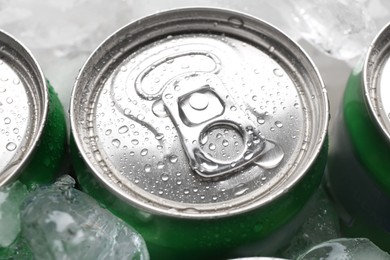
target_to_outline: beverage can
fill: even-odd
[[[113,212],[129,223],[143,235],[152,258],[208,257],[232,257],[259,254],[269,254],[281,248],[304,219],[302,210],[321,181],[327,157],[326,135],[329,112],[327,94],[317,69],[301,48],[276,28],[251,16],[227,10],[208,8],[189,8],[162,12],[134,22],[117,31],[98,47],[82,68],[73,89],[70,112],[72,136],[73,161],[80,186]]]
[[[55,91],[45,79],[38,64],[28,49],[12,36],[5,32],[0,30],[0,159],[0,188],[18,178],[25,184],[29,186],[36,184],[45,184],[54,181],[62,166],[66,150],[67,134],[64,112],[61,104]]]
[[[348,236],[369,238],[384,250],[390,251],[390,180],[388,176],[390,169],[389,157],[390,153],[390,88],[388,87],[390,78],[389,47],[390,26],[388,25],[378,34],[370,46],[364,61],[354,69],[347,83],[341,111],[335,120],[332,137],[328,169],[326,177],[329,190],[336,203],[340,214],[343,233]]]

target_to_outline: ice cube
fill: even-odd
[[[0,27],[13,35],[30,49],[42,68],[45,75],[50,81],[59,94],[60,99],[66,111],[68,108],[72,87],[79,70],[92,51],[106,38],[122,26],[132,21],[134,17],[132,10],[132,0],[115,0],[108,3],[104,0],[73,0],[61,1],[39,0],[32,1],[22,0],[0,0]]]
[[[297,0],[291,1],[278,0],[279,6],[284,9],[284,13],[289,16],[290,21],[295,25],[305,39],[325,53],[339,59],[349,61],[354,64],[359,57],[363,54],[378,31],[378,26],[373,16],[368,12],[364,1],[354,0],[355,1],[343,0]]]
[[[8,247],[16,238],[20,231],[20,220],[19,209],[27,193],[27,188],[23,184],[17,181],[10,185],[0,188],[0,251],[2,247]]]
[[[390,255],[387,253],[381,250],[369,240],[364,238],[346,239],[348,238],[341,238],[328,241],[320,244],[313,247],[303,254],[298,257],[297,260],[312,259],[335,260],[365,260],[369,259],[376,260],[386,260],[390,259]]]
[[[69,176],[64,176],[57,181],[54,185],[47,187],[39,188],[28,196],[21,209],[22,234],[27,241],[36,259],[147,259],[149,258],[146,246],[142,237],[131,227],[124,222],[113,215],[107,210],[100,207],[97,202],[87,195],[73,188],[74,180]]]

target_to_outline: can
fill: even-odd
[[[118,30],[97,48],[80,71],[72,93],[70,115],[72,136],[71,146],[74,165],[80,187],[135,228],[145,239],[152,259],[200,258],[215,258],[273,254],[284,245],[306,216],[301,211],[321,181],[327,157],[326,134],[329,110],[326,91],[319,74],[312,62],[299,46],[274,27],[251,16],[227,10],[208,8],[191,8],[166,11],[141,19]]]
[[[390,252],[390,180],[388,176],[390,172],[390,104],[389,100],[390,96],[388,84],[390,72],[389,62],[390,26],[388,25],[378,34],[370,46],[363,62],[354,69],[347,83],[340,112],[335,120],[330,147],[330,154],[326,178],[328,190],[335,201],[340,215],[342,232],[345,236],[360,237],[368,237],[384,250]]]
[[[29,187],[39,184],[45,184],[54,181],[62,165],[66,151],[67,133],[64,111],[56,93],[45,79],[39,66],[29,50],[12,36],[5,32],[0,30],[0,159],[0,188],[18,178],[23,183]]]

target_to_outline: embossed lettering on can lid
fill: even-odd
[[[367,54],[364,66],[363,78],[363,82],[365,97],[367,103],[371,114],[380,130],[390,143],[390,42],[389,38],[390,34],[390,23],[377,35],[370,47]]]
[[[48,99],[46,85],[42,72],[37,63],[31,54],[23,45],[10,35],[0,30],[0,159],[0,187],[5,184],[16,178],[29,159],[40,137],[46,120],[48,103]]]
[[[201,218],[220,217],[242,213],[269,203],[287,191],[299,181],[314,161],[322,146],[328,122],[328,104],[326,92],[318,72],[306,54],[291,40],[275,28],[253,17],[227,10],[203,8],[191,8],[168,11],[147,17],[126,26],[107,39],[90,57],[80,72],[72,94],[71,107],[71,125],[74,137],[81,154],[98,179],[110,190],[132,205],[156,214],[188,218]]]

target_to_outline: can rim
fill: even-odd
[[[37,127],[33,134],[33,138],[31,139],[27,148],[23,153],[22,158],[12,165],[6,169],[7,173],[3,175],[4,173],[0,175],[0,187],[10,183],[16,179],[20,174],[23,169],[27,166],[33,154],[36,150],[37,145],[42,136],[43,130],[47,122],[49,101],[47,84],[42,70],[36,59],[30,50],[22,43],[11,34],[1,29],[0,30],[0,36],[3,37],[12,42],[12,48],[19,54],[25,58],[29,65],[34,71],[34,75],[40,86],[39,90],[42,95],[42,100],[38,100],[41,104],[41,111],[39,111],[41,116],[38,118]]]
[[[256,208],[264,206],[270,203],[274,200],[282,196],[299,182],[304,175],[313,165],[319,155],[325,141],[327,132],[327,127],[329,123],[329,102],[327,92],[320,74],[312,59],[308,55],[296,42],[282,32],[277,28],[262,20],[251,15],[234,10],[222,8],[204,7],[187,7],[183,8],[177,8],[169,9],[149,15],[145,16],[130,23],[118,29],[104,40],[93,52],[88,58],[80,70],[73,87],[70,104],[70,124],[73,137],[80,154],[87,166],[98,180],[107,188],[122,199],[131,205],[158,215],[173,216],[186,219],[213,218],[217,218],[235,215],[250,211]],[[243,208],[239,208],[235,210],[231,210],[227,215],[219,212],[215,213],[209,212],[201,216],[197,213],[190,212],[176,211],[162,212],[162,210],[158,210],[152,205],[134,203],[128,199],[129,193],[122,190],[117,190],[113,184],[101,177],[94,171],[95,167],[93,164],[82,150],[82,137],[78,134],[78,129],[75,115],[77,104],[74,97],[76,96],[77,88],[84,73],[101,50],[120,32],[125,30],[129,27],[142,23],[157,16],[168,14],[172,14],[183,11],[190,12],[198,11],[219,12],[226,12],[232,15],[239,15],[240,18],[250,19],[269,27],[273,30],[295,48],[300,51],[300,57],[304,57],[305,61],[310,67],[310,75],[315,75],[316,83],[319,82],[317,88],[321,90],[321,95],[323,105],[321,113],[324,122],[320,130],[319,139],[312,151],[312,155],[309,160],[305,161],[305,165],[301,169],[283,190],[278,190],[271,199],[264,200],[259,203],[254,203],[251,205],[247,205]]]
[[[370,94],[370,90],[371,88],[376,90],[378,83],[373,83],[371,79],[372,75],[374,78],[377,72],[377,71],[383,67],[383,63],[372,65],[374,63],[384,58],[390,59],[389,55],[384,55],[383,50],[389,47],[390,41],[387,40],[387,43],[381,44],[383,40],[384,35],[390,33],[390,23],[386,24],[376,35],[369,46],[366,56],[364,60],[363,69],[363,80],[364,100],[368,108],[368,112],[374,123],[380,132],[386,139],[387,144],[390,144],[390,131],[381,118],[386,118],[386,116],[383,109],[378,109],[377,101],[378,91],[375,91],[375,95]],[[375,84],[375,87],[371,86]]]

